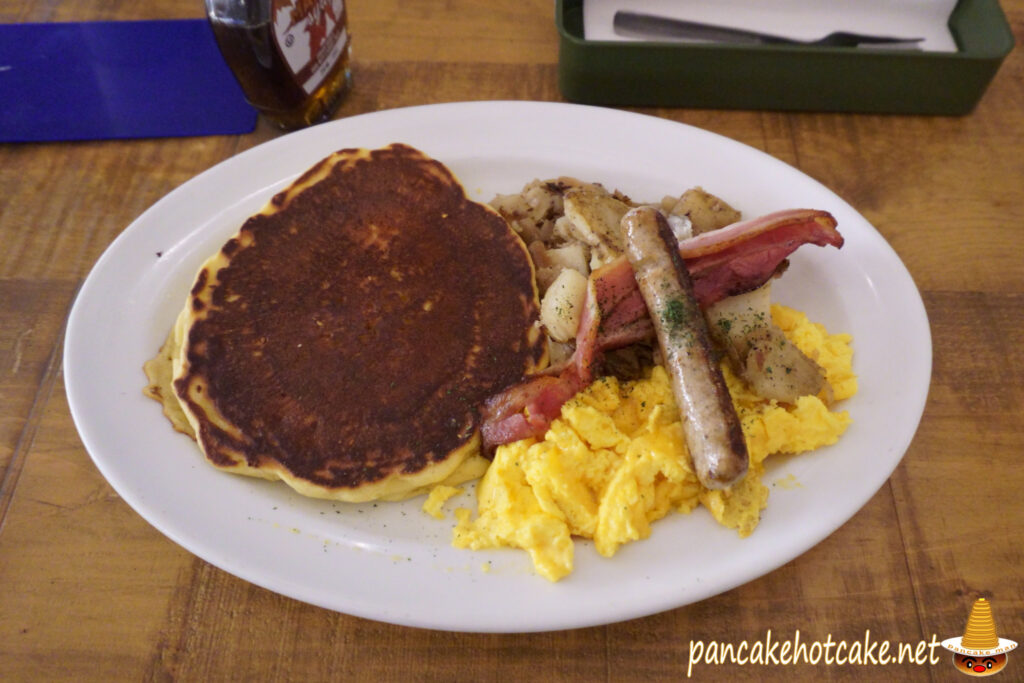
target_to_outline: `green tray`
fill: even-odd
[[[898,50],[757,45],[691,44],[668,42],[589,41],[583,39],[583,0],[556,0],[556,23],[560,35],[559,84],[563,95],[572,102],[618,106],[655,106],[705,108],[825,111],[951,115],[971,113],[1014,44],[1013,36],[997,0],[960,0],[948,22],[959,51],[950,53]]]

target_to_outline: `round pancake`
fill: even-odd
[[[243,474],[283,480],[304,495],[354,501],[400,497],[445,478],[479,448],[478,409],[483,400],[546,363],[546,346],[536,322],[539,308],[532,264],[524,244],[494,210],[470,200],[448,168],[408,146],[394,145],[378,150],[341,150],[313,167],[251,219],[200,270],[178,326],[181,349],[174,362],[174,389],[207,459],[217,467]]]

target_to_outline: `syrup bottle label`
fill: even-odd
[[[275,40],[298,85],[308,94],[314,92],[340,57],[348,42],[344,0],[272,0],[272,12]]]

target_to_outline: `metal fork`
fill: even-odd
[[[855,47],[861,45],[888,45],[914,48],[925,39],[870,35],[839,31],[814,40],[800,40],[764,33],[666,17],[625,11],[616,11],[613,23],[615,34],[632,37],[652,37],[683,38],[742,44],[767,44],[811,46]]]

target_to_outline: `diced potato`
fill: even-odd
[[[537,241],[529,244],[529,251],[535,267],[537,284],[539,292],[543,295],[559,275],[563,269],[568,268],[578,271],[585,276],[589,275],[588,260],[588,247],[579,243],[573,243],[551,249],[547,248],[542,242]]]
[[[548,289],[541,302],[540,320],[553,340],[560,342],[567,342],[575,337],[580,321],[587,289],[588,278],[572,268],[564,268]]]
[[[724,299],[708,307],[706,313],[712,337],[724,348],[737,373],[747,382],[755,393],[763,398],[793,404],[802,396],[825,392],[826,398],[830,390],[823,371],[815,361],[805,355],[772,321],[770,296],[771,286],[770,281],[756,290]]]
[[[557,266],[563,268],[570,268],[585,276],[589,275],[588,256],[586,246],[580,243],[573,243],[560,247],[550,249],[546,251],[546,256],[551,265]]]
[[[669,213],[688,217],[691,221],[693,234],[697,235],[724,227],[740,220],[741,214],[721,199],[706,192],[700,186],[686,191]]]
[[[541,241],[537,240],[528,244],[528,249],[535,268],[541,268],[550,267],[554,265],[551,261],[548,255],[548,250],[545,244]]]
[[[551,366],[557,366],[567,361],[572,357],[574,350],[574,346],[567,343],[549,341],[549,362]]]
[[[573,188],[565,192],[563,203],[564,218],[556,222],[555,233],[564,232],[567,238],[585,243],[591,247],[591,269],[605,264],[624,252],[624,242],[620,226],[623,215],[629,210],[630,206],[598,186],[584,188]],[[563,227],[563,219],[569,220]]]
[[[682,241],[694,235],[692,223],[689,218],[675,214],[667,214],[666,219],[677,241]]]
[[[556,239],[562,242],[573,243],[580,241],[574,232],[575,228],[571,219],[564,215],[560,215],[554,222],[553,234]]]
[[[564,268],[559,266],[536,267],[536,279],[539,293],[543,297],[557,278]]]
[[[521,193],[506,195],[496,195],[489,204],[501,214],[515,231],[528,243],[538,240],[550,239],[553,229],[554,219],[563,213],[561,190],[560,184],[536,179],[525,185]]]

